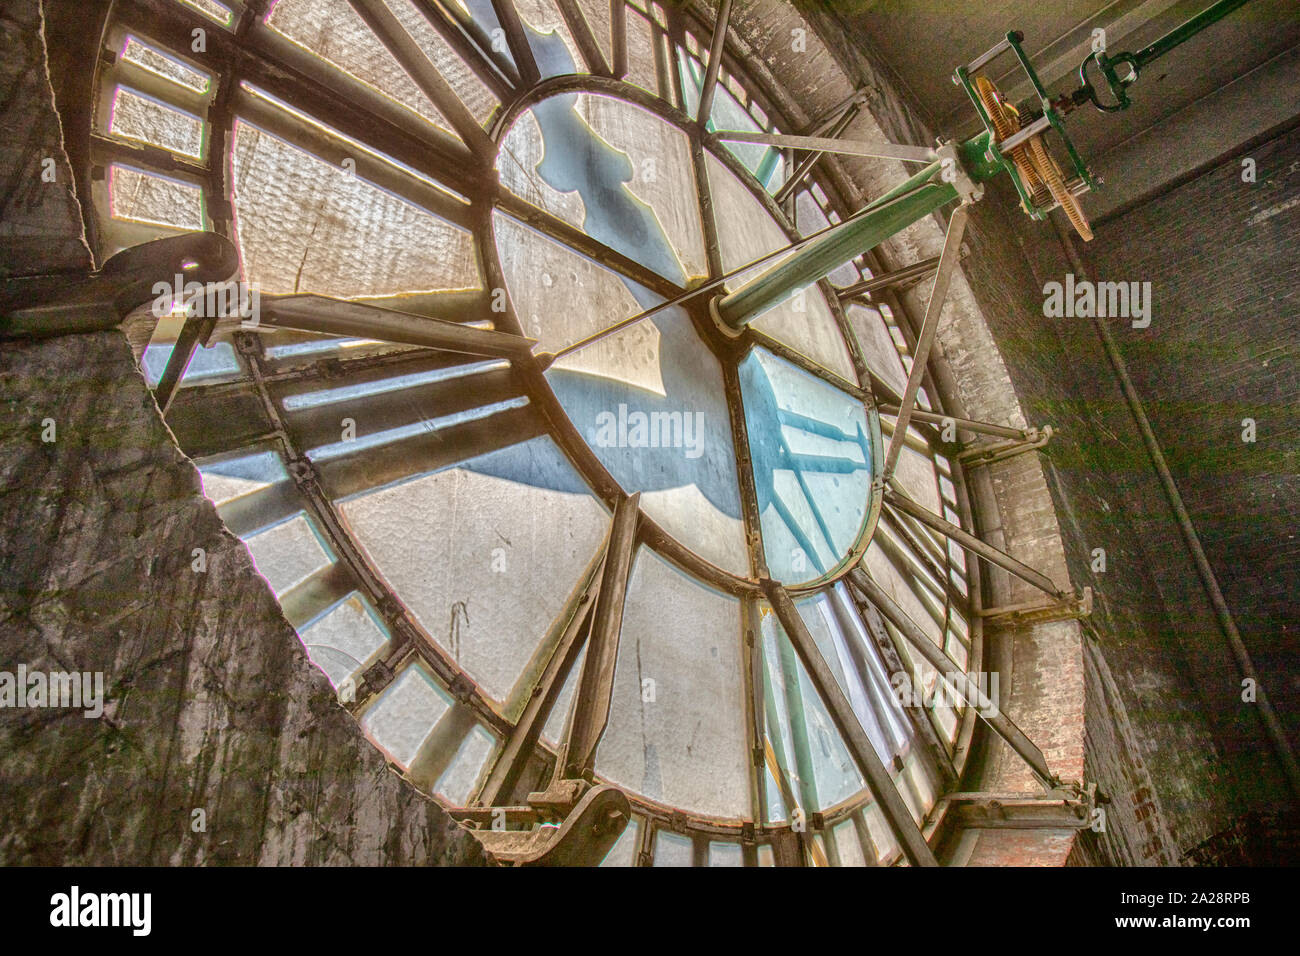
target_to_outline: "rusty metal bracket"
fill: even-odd
[[[626,795],[614,786],[599,786],[589,790],[558,825],[542,825],[530,830],[486,829],[471,830],[495,863],[506,866],[596,866],[601,862],[624,831],[631,817],[631,805]],[[463,819],[491,816],[494,807],[455,812]],[[511,819],[507,809],[506,822]]]
[[[1105,802],[1098,794],[1095,784],[1078,785],[1068,784],[1042,794],[1026,793],[964,792],[953,793],[941,798],[936,806],[936,811],[945,806],[954,810],[961,825],[973,829],[1087,829],[1093,826],[1098,802]]]
[[[46,275],[12,278],[0,283],[0,339],[51,336],[102,331],[117,327],[135,310],[161,296],[155,287],[165,284],[170,290],[177,284],[224,282],[239,272],[239,259],[234,244],[216,233],[192,233],[164,238],[125,249],[107,260],[99,271],[86,273]]]
[[[1018,626],[1068,620],[1080,620],[1091,615],[1093,604],[1093,590],[1086,586],[1081,591],[1053,600],[981,609],[978,614],[988,626]]]
[[[970,446],[957,454],[957,460],[965,466],[986,465],[1018,455],[1045,447],[1055,432],[1051,425],[1044,425],[1040,428],[1027,428],[1025,440],[1013,440]]]

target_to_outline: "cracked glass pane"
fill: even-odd
[[[550,439],[540,438],[380,490],[369,492],[343,502],[339,508],[356,538],[386,581],[418,620],[491,699],[505,703],[576,582],[603,543],[610,517]]]
[[[695,582],[644,546],[637,553],[627,592],[608,726],[597,751],[595,770],[602,776],[657,801],[705,815],[736,819],[750,814],[749,799],[739,601]]]
[[[237,121],[233,150],[234,188],[239,240],[248,281],[265,293],[291,293],[308,290],[316,294],[353,297],[482,287],[471,233],[452,224],[242,121]]]

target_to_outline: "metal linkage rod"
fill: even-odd
[[[786,181],[773,196],[773,201],[779,206],[783,204],[816,166],[824,155],[824,151],[816,150],[803,159]],[[855,100],[849,102],[843,113],[827,128],[822,131],[831,138],[838,139],[857,116],[861,108]]]
[[[843,301],[910,281],[918,281],[933,273],[939,264],[939,256],[925,259],[891,272],[878,275],[838,290],[837,295]]]
[[[918,653],[939,672],[940,677],[956,689],[985,722],[1028,764],[1045,788],[1054,789],[1061,783],[1052,773],[1041,750],[1008,718],[1002,713],[997,703],[988,699],[976,682],[922,631],[893,599],[862,568],[856,568],[849,572],[849,583],[885,617]]]
[[[1067,599],[1071,595],[1058,589],[1051,579],[957,526],[934,514],[890,486],[884,491],[884,500],[886,504],[916,519],[926,526],[943,534],[967,550],[1005,570],[1059,600]]]
[[[501,332],[316,295],[267,296],[261,296],[258,324],[335,335],[377,339],[388,342],[498,358],[520,358],[530,355],[535,340]]]
[[[696,118],[701,125],[708,123],[710,117],[725,45],[732,5],[732,0],[722,0],[714,28],[707,66]]]
[[[716,138],[724,142],[739,142],[867,157],[901,160],[908,162],[929,163],[934,161],[936,155],[934,149],[889,143],[870,143],[826,137],[815,137],[770,133],[761,131],[719,130],[714,133]]]
[[[901,452],[919,389],[924,375],[953,272],[957,264],[968,211],[964,204],[952,211],[935,279],[912,360],[912,367],[899,405],[900,409],[891,440],[886,453],[882,476],[886,482],[892,476]]]
[[[785,632],[870,789],[908,861],[915,866],[938,866],[937,861],[855,713],[847,696],[839,684],[786,590],[775,582],[767,581],[764,585],[767,596]]]

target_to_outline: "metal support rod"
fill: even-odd
[[[498,358],[520,358],[530,355],[534,340],[510,334],[315,295],[267,296],[261,297],[258,324],[335,335],[378,339],[388,342]]]
[[[799,163],[785,183],[777,191],[773,196],[773,201],[778,205],[782,205],[793,193],[824,156],[824,151],[817,150],[812,152]],[[825,130],[819,131],[818,135],[824,132],[828,137],[838,139],[858,115],[860,108],[856,101],[851,101],[841,116]]]
[[[935,160],[935,150],[928,148],[889,143],[871,143],[827,137],[816,137],[771,133],[762,131],[718,130],[713,133],[719,141],[748,143],[866,157],[892,159],[909,162],[930,163]]]
[[[958,259],[968,212],[963,204],[953,211],[923,321],[906,386],[900,402],[895,429],[886,453],[882,475],[885,482],[892,476],[901,451],[922,379],[926,371],[931,350],[950,281]]]
[[[977,709],[979,715],[1028,765],[1046,789],[1053,789],[1061,783],[1052,773],[1041,750],[1001,711],[997,703],[988,699],[975,681],[926,635],[892,598],[860,567],[849,572],[849,583],[884,616],[918,653],[939,672],[940,677],[960,692],[970,706]]]
[[[1034,136],[1045,131],[1051,127],[1051,121],[1047,116],[1043,116],[997,144],[999,150],[1005,154],[1008,154]]]
[[[610,68],[585,16],[576,0],[556,0],[556,4],[565,20],[575,44],[578,48],[589,71],[593,74],[608,75]]]
[[[933,273],[939,262],[939,256],[934,256],[890,272],[881,274],[838,290],[837,294],[841,301],[867,294],[907,282],[918,281]]]
[[[896,786],[852,708],[850,701],[839,684],[786,590],[771,580],[764,582],[765,592],[787,636],[794,647],[815,689],[821,698],[908,861],[915,866],[938,866],[937,862],[924,836],[914,821]]]
[[[982,67],[1000,55],[1011,47],[1011,39],[1007,37],[969,63],[966,68],[968,73],[973,74]],[[1023,42],[1023,34],[1013,34],[1017,42]]]
[[[1128,373],[1126,364],[1104,319],[1094,318],[1093,323],[1166,496],[1171,510],[1216,616],[1221,629],[1243,677],[1253,681],[1256,691],[1256,705],[1264,731],[1294,795],[1300,799],[1300,769],[1294,752],[1245,645],[1212,569],[1136,389]],[[1075,274],[1082,279],[1089,274],[1065,229],[1054,219],[1054,225]]]
[[[513,0],[490,0],[498,21],[506,37],[507,44],[519,73],[524,88],[531,87],[539,81],[540,73],[535,57],[527,36],[527,32]]]
[[[957,190],[952,184],[930,182],[941,169],[937,161],[866,207],[863,212],[826,232],[822,237],[725,296],[713,300],[711,307],[720,326],[736,332],[798,290],[806,287],[910,225],[957,198]]]
[[[836,125],[846,112],[855,107],[859,109],[866,105],[868,97],[868,87],[862,87],[857,89],[821,115],[818,119],[814,120],[802,135],[815,136],[826,135],[831,128]]]
[[[587,651],[578,685],[575,691],[575,711],[561,758],[557,763],[556,778],[578,779],[589,773],[594,763],[595,752],[608,721],[626,592],[636,545],[640,494],[636,493],[618,502],[612,521],[591,628]]]
[[[184,375],[197,347],[210,331],[213,324],[213,319],[187,315],[169,356],[163,373],[153,393],[161,413],[165,416],[180,382]]]
[[[1032,440],[1026,431],[1019,429],[955,417],[938,413],[914,409],[910,417],[914,420],[941,425],[951,422],[955,424],[958,429],[1011,439],[1026,441]],[[898,406],[881,404],[878,412],[887,415],[898,415],[900,410]]]
[[[892,486],[885,489],[884,496],[885,503],[915,518],[921,523],[955,541],[965,549],[1009,572],[1057,599],[1068,598],[1069,594],[1057,588],[1051,579],[930,511],[898,492]]]
[[[611,33],[612,53],[611,74],[616,79],[622,79],[628,71],[627,18],[626,0],[610,0],[611,12]]]
[[[733,0],[722,0],[715,23],[706,71],[696,117],[698,123],[702,126],[709,122],[724,50]]]

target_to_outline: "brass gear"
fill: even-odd
[[[1076,198],[1066,187],[1060,170],[1048,151],[1040,134],[1032,137],[1025,143],[1010,151],[1010,157],[1034,205],[1040,208],[1048,207],[1054,202],[1060,205],[1078,234],[1085,241],[1091,241],[1093,234],[1085,215]],[[998,142],[1003,141],[1021,129],[1019,115],[1014,107],[1003,99],[993,83],[987,77],[979,76],[975,78],[976,91],[992,123]]]
[[[993,124],[996,137],[1000,143],[1020,130],[1019,115],[1012,106],[1004,101],[992,81],[983,76],[976,76],[975,81],[976,91]],[[1010,156],[1019,175],[1034,204],[1038,206],[1045,206],[1051,204],[1052,198],[1046,183],[1039,174],[1025,144],[1010,151]]]

